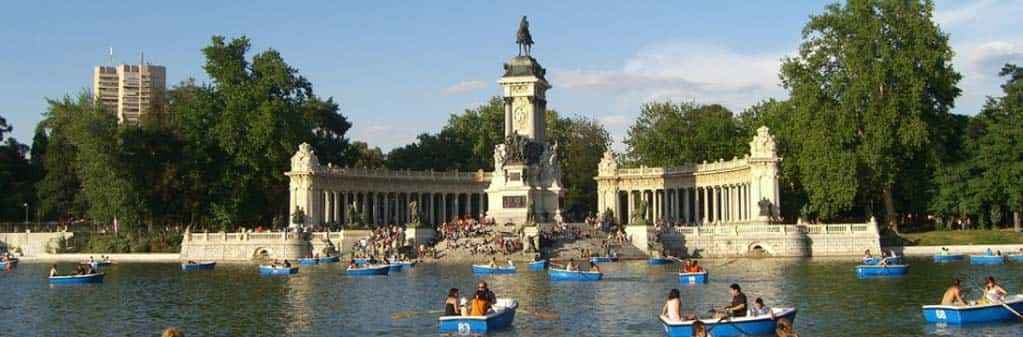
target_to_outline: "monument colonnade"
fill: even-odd
[[[619,223],[627,223],[638,216],[651,221],[663,220],[669,223],[684,224],[718,224],[723,223],[762,222],[777,218],[779,214],[778,164],[781,159],[776,154],[773,138],[766,127],[761,127],[750,144],[751,153],[743,157],[709,163],[689,164],[675,167],[659,168],[644,167],[634,168],[620,168],[613,153],[607,152],[601,162],[596,179],[598,184],[598,209],[602,211],[612,211]],[[648,205],[644,214],[637,214],[641,203]]]
[[[408,224],[414,216],[409,204],[414,201],[421,220],[424,224],[436,225],[458,218],[480,218],[487,212],[487,198],[485,190],[490,185],[491,175],[482,171],[474,172],[449,172],[348,168],[336,167],[330,164],[320,165],[310,145],[303,144],[292,158],[292,170],[286,173],[290,179],[290,196],[289,212],[293,215],[289,223],[296,225],[294,215],[300,209],[304,215],[302,225],[344,224],[365,221],[367,225]]]

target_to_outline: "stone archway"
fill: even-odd
[[[759,242],[751,242],[747,247],[747,256],[754,257],[769,257],[774,255],[774,249],[765,243]]]
[[[271,251],[267,248],[259,247],[254,250],[252,256],[252,260],[269,260],[271,255]]]

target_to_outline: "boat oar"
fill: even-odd
[[[1005,308],[1021,319],[1023,319],[1023,315],[1022,315],[1007,304],[1003,301],[998,302]]]

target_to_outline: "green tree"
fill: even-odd
[[[23,220],[25,210],[23,205],[27,203],[32,207],[36,207],[32,191],[32,186],[36,176],[32,171],[30,163],[26,155],[30,149],[25,145],[20,143],[16,140],[5,135],[14,129],[10,124],[0,115],[0,141],[4,141],[0,145],[0,219],[17,220]]]
[[[741,138],[741,131],[731,111],[720,105],[700,105],[693,103],[675,103],[667,101],[649,103],[642,106],[639,117],[627,132],[627,137],[624,142],[627,146],[627,157],[632,164],[659,167],[679,166],[685,163],[691,163],[729,159],[740,154],[745,146],[736,140]]]
[[[809,209],[828,219],[850,209],[858,195],[871,200],[879,194],[890,227],[898,232],[899,210],[894,193],[897,180],[906,177],[908,163],[934,158],[935,139],[939,139],[955,98],[961,91],[955,86],[961,76],[952,69],[952,53],[947,37],[932,20],[933,3],[929,1],[852,0],[843,5],[830,5],[821,14],[812,16],[803,31],[803,41],[798,56],[784,60],[781,73],[783,84],[790,91],[791,101],[796,107],[795,127],[804,132],[798,154],[801,180],[809,198]]]
[[[1023,188],[1020,184],[1023,179],[1023,69],[1009,63],[1002,68],[1000,75],[1009,79],[1002,86],[1004,97],[990,98],[977,118],[976,148],[973,159],[973,166],[980,172],[973,177],[974,190],[986,204],[994,224],[1001,224],[1002,206],[1006,206],[1008,211],[1012,213],[1014,229],[1020,231],[1021,224],[1020,213],[1023,206]]]
[[[75,117],[84,114],[89,107],[88,101],[82,101],[83,96],[75,98],[67,96],[57,100],[51,99],[47,100],[48,107],[40,126],[49,134],[42,163],[45,171],[45,176],[36,185],[37,194],[41,214],[45,218],[55,217],[60,220],[66,220],[76,217],[83,217],[86,210],[86,199],[79,196],[81,184],[76,171],[77,161],[75,142],[73,135]]]

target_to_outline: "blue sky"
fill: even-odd
[[[776,77],[781,58],[794,53],[800,41],[800,32],[809,15],[821,11],[826,1],[603,2],[581,1],[377,1],[339,2],[231,1],[89,2],[16,1],[5,4],[0,20],[0,114],[15,126],[14,137],[27,144],[46,106],[44,98],[74,94],[90,86],[92,67],[108,62],[107,49],[113,47],[117,63],[136,63],[141,49],[149,62],[166,66],[169,86],[189,77],[205,80],[200,50],[212,35],[249,36],[256,51],[272,47],[282,53],[286,61],[311,80],[318,95],[335,98],[354,126],[349,136],[386,150],[412,141],[418,133],[438,131],[450,114],[481,103],[499,92],[496,82],[502,71],[502,63],[517,52],[513,39],[520,15],[529,15],[535,43],[533,53],[547,69],[553,88],[549,93],[549,106],[564,113],[599,118],[619,143],[644,102],[667,99],[724,104],[737,112],[762,99],[786,97]],[[974,115],[987,96],[1000,94],[997,72],[1005,62],[1023,63],[1023,37],[1014,18],[1023,17],[1023,2],[1015,1],[938,1],[936,20],[951,37],[957,70],[965,76],[955,112]]]

